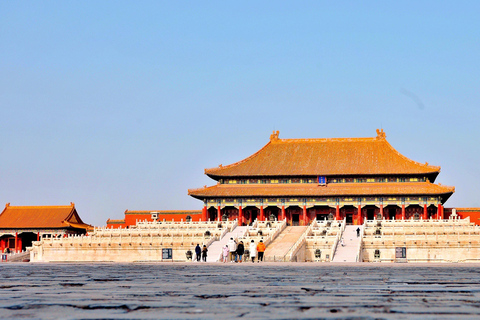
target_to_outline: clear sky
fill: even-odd
[[[88,223],[103,226],[108,218],[122,219],[124,210],[200,209],[203,203],[188,196],[186,190],[216,183],[204,175],[204,169],[241,160],[267,144],[272,130],[279,130],[282,138],[373,137],[377,128],[383,128],[390,143],[402,154],[414,160],[443,167],[437,182],[456,187],[456,192],[447,203],[447,207],[480,206],[480,105],[480,1],[362,1],[244,1],[238,2],[210,1],[1,1],[0,6],[0,205],[65,205],[75,201],[80,216]]]

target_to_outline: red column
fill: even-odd
[[[361,205],[358,205],[357,223],[358,224],[360,225],[363,224],[362,217],[361,209]]]
[[[37,234],[37,241],[40,241],[40,236],[38,231]]]
[[[285,213],[285,209],[284,205],[282,205],[281,210],[281,217],[280,221],[281,220],[285,219],[286,215]]]
[[[341,220],[340,217],[340,212],[339,205],[336,205],[336,214],[335,219],[337,220]]]
[[[384,207],[383,209],[383,204],[380,204],[380,213],[382,220],[384,217],[384,209],[383,211]]]
[[[264,209],[262,205],[260,208],[260,221],[264,221],[265,220],[264,213]]]
[[[428,219],[428,217],[427,204],[424,204],[424,206],[423,219],[426,220]]]
[[[219,205],[217,208],[217,221],[221,221],[221,209]]]
[[[438,219],[444,219],[443,208],[442,204],[440,202],[438,205]]]
[[[3,253],[6,246],[5,245],[5,239],[0,239],[0,247],[1,251],[0,253]]]
[[[303,224],[306,225],[308,224],[307,219],[307,210],[305,204],[303,207]]]
[[[405,206],[406,205],[402,204],[402,220],[405,220]]]
[[[18,252],[18,234],[16,231],[15,236],[15,246],[14,251],[17,252]]]
[[[238,220],[238,223],[240,227],[243,223],[243,212],[241,204],[239,207],[238,218],[239,222]]]
[[[207,215],[207,206],[204,206],[202,210],[202,221],[206,221],[208,220]]]

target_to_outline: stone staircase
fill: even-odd
[[[359,245],[361,241],[361,236],[357,238],[357,231],[356,233],[357,228],[360,228],[360,235],[362,232],[363,226],[357,225],[347,225],[342,235],[344,242],[344,246],[342,246],[340,240],[335,251],[334,256],[332,262],[356,262],[357,260]]]
[[[277,261],[283,261],[287,258],[285,257],[292,247],[307,229],[307,226],[288,226],[278,235],[274,241],[267,246],[264,257],[264,261],[268,261],[272,262]]]
[[[247,226],[237,226],[235,229],[230,232],[226,233],[224,237],[218,241],[214,241],[208,248],[207,262],[218,262],[220,258],[222,253],[222,249],[227,243],[230,238],[234,238],[235,239],[239,237],[243,237],[247,229]]]
[[[30,260],[30,251],[23,251],[25,252],[13,253],[7,254],[7,260],[4,262],[29,262]]]

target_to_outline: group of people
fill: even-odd
[[[236,262],[240,263],[244,260],[245,248],[243,241],[240,241],[237,245],[237,242],[231,237],[227,244],[223,247],[222,251],[223,255],[223,262],[225,263],[229,261],[229,257],[231,262]],[[266,247],[261,239],[257,245],[254,240],[251,240],[249,247],[249,256],[253,264],[258,253],[257,264],[259,261],[263,261],[263,258]]]
[[[224,263],[229,260],[232,262],[240,262],[244,261],[245,247],[242,240],[238,244],[232,237],[228,242],[222,249],[223,261]],[[253,264],[258,255],[257,263],[263,260],[264,254],[266,247],[261,239],[257,245],[254,240],[251,240],[249,247],[249,256]],[[202,261],[206,262],[208,249],[204,244],[202,248],[198,243],[195,249],[196,261],[198,262]]]
[[[198,243],[196,247],[195,246],[196,261],[199,262],[201,258],[204,262],[206,262],[208,249],[207,249],[206,245],[203,245],[203,247],[200,247],[200,246]]]

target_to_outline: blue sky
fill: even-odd
[[[245,1],[238,3],[185,1],[48,1],[36,2],[2,1],[0,5],[0,178],[0,202],[16,205],[63,205],[75,202],[79,213],[88,224],[103,225],[108,218],[122,218],[124,210],[200,209],[202,204],[187,195],[187,189],[215,183],[204,175],[204,169],[241,160],[266,145],[272,130],[279,130],[282,138],[373,137],[377,128],[383,128],[390,143],[401,153],[414,160],[443,167],[437,182],[456,187],[456,192],[447,203],[447,207],[479,206],[480,102],[480,1],[404,1],[400,2],[314,1],[293,2]]]

